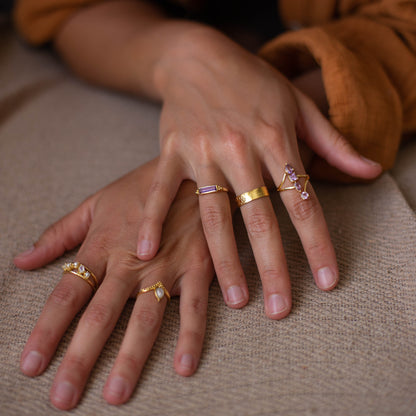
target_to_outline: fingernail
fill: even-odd
[[[126,380],[122,377],[118,376],[111,378],[107,386],[107,390],[109,394],[110,394],[115,398],[124,398],[125,395],[128,388],[128,384]]]
[[[368,164],[369,164],[373,166],[379,166],[377,167],[382,166],[377,162],[372,160],[365,157],[361,155],[360,154],[361,159]]]
[[[331,268],[327,267],[322,267],[324,268],[319,269],[317,273],[317,277],[320,289],[328,289],[335,285],[336,281],[336,277],[334,273]]]
[[[37,375],[41,367],[43,358],[41,354],[39,352],[35,351],[30,351],[26,356],[22,364],[22,370],[25,374],[30,375]]]
[[[244,294],[242,290],[239,286],[235,285],[236,286],[232,286],[227,289],[227,293],[228,303],[233,305],[238,304],[244,301]]]
[[[77,392],[75,388],[71,383],[65,381],[57,384],[54,391],[54,397],[55,401],[63,405],[64,407],[69,408],[75,406],[76,402],[76,396]]]
[[[183,354],[180,361],[180,366],[184,369],[189,370],[193,370],[194,368],[194,359],[192,355],[188,354]]]
[[[269,312],[271,315],[275,315],[279,314],[283,312],[288,309],[288,304],[286,300],[282,295],[278,294],[274,294],[269,296],[268,301],[268,306]]]
[[[151,252],[150,251],[151,244],[149,240],[141,240],[138,247],[138,256],[147,255]]]
[[[32,247],[31,247],[27,250],[17,255],[16,258],[22,258],[26,257],[30,255],[34,252],[35,248],[34,244]]]

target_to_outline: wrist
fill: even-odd
[[[215,29],[201,24],[195,24],[186,22],[176,37],[169,42],[154,67],[154,85],[162,100],[171,87],[177,85],[179,81],[198,83],[209,73],[215,72],[220,73],[225,70],[225,65],[230,71],[230,64],[239,60],[234,58],[237,54],[248,53],[222,33]],[[238,70],[238,65],[235,63],[235,69]]]

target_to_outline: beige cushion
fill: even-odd
[[[251,298],[249,305],[239,312],[225,307],[217,283],[213,284],[210,294],[207,334],[200,368],[193,377],[183,378],[175,374],[172,363],[179,324],[177,298],[169,304],[159,338],[132,399],[124,407],[109,406],[102,398],[101,391],[117,353],[132,307],[129,303],[93,372],[81,404],[70,414],[79,415],[360,415],[410,415],[416,413],[416,278],[416,228],[415,143],[410,142],[400,157],[394,175],[387,173],[371,185],[339,186],[315,184],[326,215],[339,260],[341,283],[337,289],[329,293],[320,292],[314,284],[298,238],[277,195],[272,196],[279,218],[293,284],[294,309],[291,315],[278,323],[264,317],[261,286],[240,215],[234,219],[241,257],[248,280]],[[75,207],[88,195],[157,154],[159,106],[87,86],[73,78],[48,51],[34,51],[21,44],[5,28],[0,34],[0,306],[0,414],[5,415],[41,415],[58,414],[48,401],[49,388],[74,330],[75,323],[64,338],[52,363],[43,375],[32,380],[19,372],[20,353],[48,295],[61,275],[60,265],[74,256],[72,252],[40,270],[25,273],[13,265],[13,256],[31,245],[44,228]]]

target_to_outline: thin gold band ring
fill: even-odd
[[[92,271],[84,265],[78,262],[71,262],[65,263],[62,267],[63,271],[77,276],[84,280],[84,281],[90,285],[94,292],[98,289],[99,283],[98,285],[98,280]]]

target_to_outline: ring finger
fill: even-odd
[[[338,278],[338,270],[335,253],[321,206],[299,159],[295,158],[298,161],[292,165],[275,162],[270,164],[272,176],[278,188],[281,192],[281,197],[289,213],[291,220],[295,227],[300,238],[316,282],[319,288],[323,290],[330,290],[337,284]],[[281,166],[284,168],[279,172],[276,166]]]

